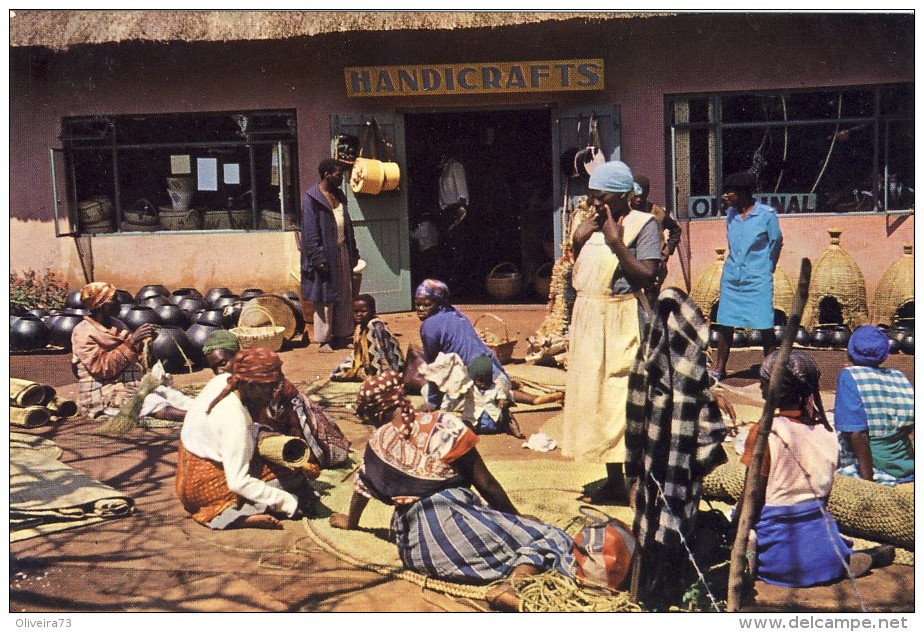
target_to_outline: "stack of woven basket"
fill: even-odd
[[[74,401],[58,398],[55,389],[49,386],[23,379],[10,377],[10,424],[22,427],[33,427],[47,424],[62,418],[77,416],[78,408]]]

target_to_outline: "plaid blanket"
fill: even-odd
[[[727,431],[711,391],[706,366],[708,326],[696,304],[684,293],[676,288],[667,288],[661,294],[629,378],[626,443],[627,447],[626,475],[639,480],[634,530],[642,547],[657,542],[666,546],[675,546],[690,533],[702,491],[702,480],[712,469],[728,460],[721,445]]]

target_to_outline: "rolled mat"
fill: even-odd
[[[48,410],[42,406],[37,406],[19,407],[10,405],[10,424],[16,426],[29,428],[44,425],[50,423],[51,417]]]
[[[67,418],[76,416],[78,412],[78,407],[75,401],[71,400],[61,399],[56,397],[45,406],[49,414],[54,417]]]
[[[10,404],[18,407],[43,406],[55,398],[56,392],[52,387],[23,379],[10,377]]]
[[[914,551],[914,483],[908,483],[891,487],[872,482],[836,474],[827,506],[843,535],[863,537],[876,542],[888,543]],[[731,443],[724,444],[729,461],[712,471],[703,481],[703,497],[734,502],[739,498],[744,484],[745,468]]]
[[[261,457],[275,464],[292,469],[300,468],[308,463],[310,452],[307,442],[300,438],[276,434],[268,434],[259,437],[257,451]]]

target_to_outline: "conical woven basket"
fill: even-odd
[[[690,297],[699,307],[701,312],[707,319],[711,319],[712,308],[719,301],[721,280],[726,251],[725,247],[715,247],[716,260],[699,276],[690,293]]]
[[[839,324],[842,323],[819,323],[819,305],[824,298],[834,298],[841,307],[843,323],[852,329],[869,322],[865,280],[857,263],[840,246],[841,229],[828,229],[831,242],[829,246],[813,264],[807,304],[801,322],[802,326],[810,330],[820,325]]]
[[[775,311],[780,311],[788,318],[791,311],[793,301],[795,295],[793,286],[791,281],[781,267],[777,266],[776,270],[773,277],[773,307]]]
[[[909,243],[903,246],[903,255],[889,266],[884,273],[877,286],[871,306],[871,319],[874,324],[880,324],[895,325],[899,308],[914,301],[914,265],[913,244]]]

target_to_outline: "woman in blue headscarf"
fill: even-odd
[[[914,387],[901,370],[879,366],[889,356],[889,341],[885,333],[870,325],[863,325],[855,330],[848,343],[848,356],[853,364],[840,371],[835,399],[834,422],[841,444],[841,474],[889,485],[914,481],[914,447],[910,436],[914,429]]]

